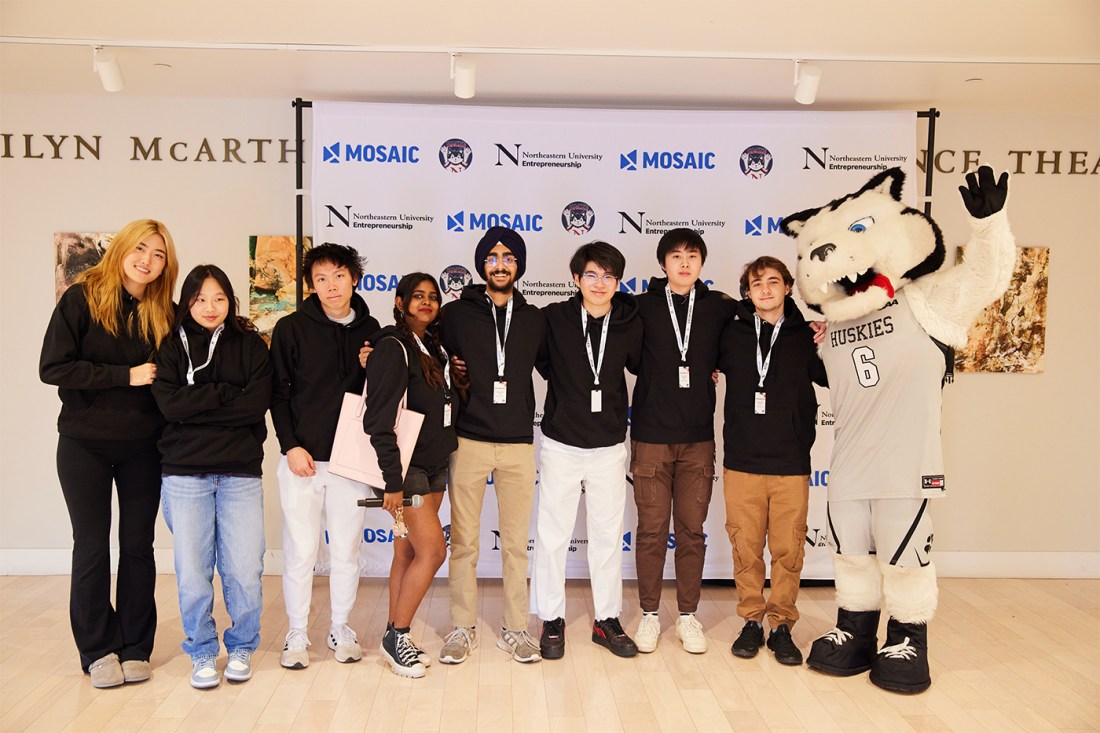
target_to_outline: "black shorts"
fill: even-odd
[[[427,495],[435,493],[442,493],[446,490],[448,470],[449,465],[445,464],[441,467],[432,469],[415,466],[409,466],[403,486],[403,497],[407,498],[417,495]],[[384,491],[378,488],[372,487],[376,495],[380,498],[384,496]]]

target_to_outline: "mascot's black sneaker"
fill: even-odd
[[[887,690],[905,693],[921,693],[931,685],[927,652],[927,624],[906,624],[891,618],[888,620],[886,642],[872,663],[870,679],[873,684]]]
[[[836,627],[813,642],[810,653],[806,661],[810,668],[823,673],[836,676],[850,676],[864,672],[871,668],[876,657],[877,645],[877,630],[881,611],[868,611],[856,612],[840,608],[838,612]]]

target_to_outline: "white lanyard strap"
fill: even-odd
[[[610,319],[610,310],[604,315],[599,350],[598,359],[594,358],[591,342],[587,330],[588,314],[582,303],[581,310],[582,334],[584,339],[587,352],[588,361],[594,377],[594,386],[598,387],[600,382],[599,376],[604,358]]]
[[[208,353],[206,361],[201,365],[197,367],[193,367],[189,351],[189,344],[183,325],[179,329],[179,334],[184,347],[188,365],[186,377],[188,386],[194,385],[194,373],[206,367],[211,363],[217,342],[224,328],[224,323],[217,327],[213,333],[208,349]]]
[[[514,298],[510,296],[507,302],[505,315],[503,339],[501,338],[497,323],[496,307],[491,298],[487,295],[487,299],[489,303],[494,326],[493,330],[496,344],[496,354],[498,370],[498,380],[503,382],[505,370],[505,347],[510,329],[513,307]]]
[[[771,337],[767,359],[763,358],[760,344],[761,326],[761,319],[758,314],[754,314],[756,335],[756,358],[759,377],[758,387],[763,388],[765,378],[770,366],[771,361],[774,353],[774,346],[779,334],[780,328],[785,319],[785,316],[781,316],[775,325]]]
[[[671,288],[666,286],[666,298],[678,348],[680,352],[681,360],[681,364],[686,364],[687,360],[686,358],[690,340],[694,305],[696,296],[696,288],[693,286],[689,295],[685,328],[683,335],[681,334],[676,313],[674,308]]]
[[[444,361],[443,371],[445,380],[446,390],[446,395],[449,396],[451,391],[451,378],[449,358],[443,346],[440,343],[438,347],[442,354]],[[411,333],[421,352],[433,359],[435,358],[428,350],[419,337],[415,333]]]

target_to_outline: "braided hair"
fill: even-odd
[[[446,383],[443,370],[446,360],[441,347],[440,328],[442,312],[427,327],[424,342],[425,347],[431,355],[418,351],[422,370],[425,380],[429,387],[436,390],[445,390]],[[408,340],[415,343],[414,335],[408,323],[406,315],[414,292],[422,283],[429,282],[438,297],[439,289],[434,277],[423,272],[413,272],[402,277],[395,290],[396,301],[393,311],[394,321],[397,328]],[[468,388],[468,380],[465,375],[452,369],[452,384],[464,399]]]

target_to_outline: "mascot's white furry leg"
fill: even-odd
[[[835,554],[834,559],[836,594],[839,608],[836,627],[813,642],[807,661],[807,666],[824,673],[839,676],[849,676],[868,671],[876,658],[878,629],[883,593],[883,578],[877,558],[873,555],[847,555]]]
[[[927,624],[934,616],[938,599],[937,579],[934,565],[930,563],[923,567],[901,567],[882,564],[884,608],[889,616],[885,643],[872,664],[870,678],[872,683],[884,689],[898,692],[917,693],[926,690],[931,684],[928,662],[927,643]]]

